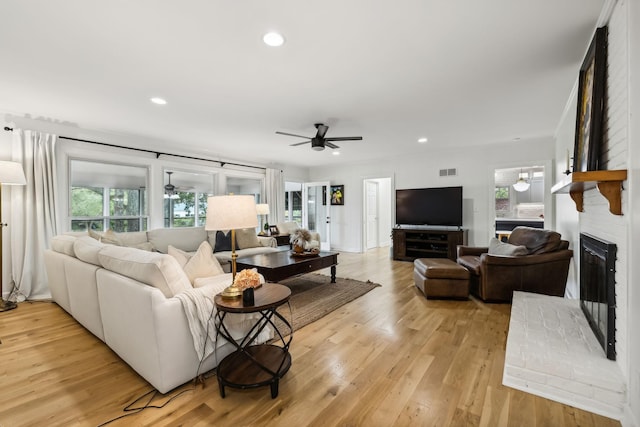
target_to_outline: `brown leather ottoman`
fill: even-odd
[[[447,258],[419,258],[414,261],[414,278],[415,286],[418,287],[427,298],[440,298],[467,299],[469,295],[469,274],[468,270],[455,262]]]

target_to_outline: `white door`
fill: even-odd
[[[365,181],[365,191],[366,197],[365,201],[366,217],[366,249],[371,249],[379,246],[379,239],[378,232],[379,228],[378,205],[378,183],[375,181]]]
[[[303,187],[303,199],[302,214],[303,222],[302,227],[319,233],[321,240],[320,245],[322,250],[326,251],[330,250],[330,204],[329,200],[330,186],[330,182],[313,182],[311,183],[305,183]]]

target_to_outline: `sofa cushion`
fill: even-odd
[[[184,251],[196,251],[201,243],[207,239],[207,233],[203,227],[186,227],[184,228],[164,228],[147,231],[148,240],[153,246],[155,250],[165,254],[168,252],[168,245],[170,244],[175,247]]]
[[[101,243],[122,246],[131,247],[148,251],[153,251],[154,249],[152,244],[147,241],[147,232],[129,232],[117,233],[110,229],[109,229],[104,232],[101,232],[93,230],[89,230],[88,235],[94,239]]]
[[[561,241],[561,235],[554,231],[528,227],[519,226],[513,230],[509,237],[508,243],[515,245],[526,246],[529,254],[539,254],[556,251],[560,247]]]
[[[73,246],[77,258],[82,261],[88,263],[99,266],[101,265],[98,255],[99,251],[106,245],[87,235],[76,239]]]
[[[97,254],[101,265],[106,269],[157,288],[168,298],[192,287],[188,277],[175,259],[171,256],[164,254],[143,251],[132,248],[107,245]]]
[[[492,255],[511,256],[521,256],[528,255],[528,250],[526,246],[519,245],[515,245],[503,242],[494,237],[495,238],[491,238],[489,245],[488,254]]]
[[[54,236],[51,240],[51,249],[56,252],[62,253],[70,256],[75,257],[74,245],[76,237],[68,235],[60,235]]]
[[[237,248],[242,249],[258,247],[262,246],[257,236],[255,229],[251,228],[246,228],[244,229],[239,229],[235,231],[236,237]]]
[[[145,247],[144,244],[149,244],[146,230],[137,232],[132,232],[114,233],[115,235],[121,243],[122,246],[141,248]],[[151,245],[146,247],[152,247]]]
[[[169,254],[175,258],[181,266],[192,284],[194,284],[195,278],[210,277],[214,276],[225,273],[224,272],[218,261],[213,255],[212,249],[208,242],[203,241],[194,255],[180,250],[170,245],[168,247]]]

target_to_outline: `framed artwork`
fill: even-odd
[[[276,225],[273,225],[269,226],[269,234],[271,235],[275,235],[279,234],[279,231]]]
[[[331,190],[330,194],[331,200],[331,205],[344,205],[344,185],[339,185],[335,186],[331,186]]]
[[[580,70],[578,94],[573,171],[581,172],[598,170],[600,148],[603,136],[604,103],[606,71],[607,39],[607,27],[602,27],[597,29],[586,55]]]

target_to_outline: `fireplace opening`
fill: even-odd
[[[580,238],[581,245],[580,256],[580,293],[581,307],[595,335],[603,348],[608,359],[616,360],[615,341],[615,275],[616,245],[612,243],[582,232]]]

